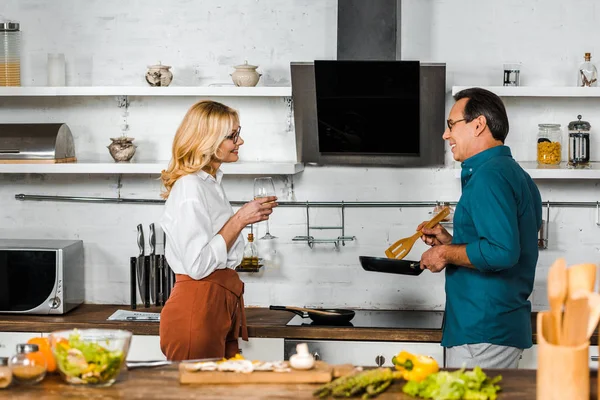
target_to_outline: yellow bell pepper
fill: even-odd
[[[431,374],[439,371],[439,366],[436,360],[430,356],[420,355],[415,355],[405,351],[402,351],[392,358],[392,362],[397,370],[402,371],[404,380],[417,381],[421,381]]]

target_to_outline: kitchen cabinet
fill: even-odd
[[[127,358],[127,360],[134,361],[143,361],[166,360],[166,358],[160,348],[160,336],[140,335],[133,335],[131,340],[130,347]]]
[[[245,358],[255,360],[279,360],[283,359],[283,338],[250,338],[248,343],[240,339],[239,341],[242,354]],[[160,340],[159,336],[149,335],[133,335],[127,360],[138,361],[165,360],[166,358],[160,348]]]
[[[10,357],[16,354],[16,348],[17,344],[26,343],[29,339],[43,336],[39,333],[19,332],[0,332],[0,357]]]
[[[284,338],[249,338],[248,342],[244,341],[240,339],[239,342],[241,353],[246,359],[267,361],[278,360],[282,360],[284,357]]]
[[[537,357],[538,345],[534,345],[529,349],[525,349],[519,364],[519,369],[537,369]],[[590,369],[598,370],[598,358],[599,350],[597,345],[591,345],[589,349],[589,363]]]
[[[349,363],[354,365],[367,366],[383,366],[390,367],[393,365],[391,361],[393,356],[403,350],[416,354],[428,355],[434,358],[438,363],[440,367],[444,365],[444,350],[439,343],[407,342],[378,342],[356,341],[341,341],[307,340],[295,339],[293,340],[285,340],[285,360],[289,360],[290,356],[296,353],[296,345],[300,343],[307,343],[310,353],[319,359],[331,364],[344,364]]]

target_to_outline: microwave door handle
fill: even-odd
[[[19,154],[20,152],[20,150],[16,149],[0,149],[0,154]]]

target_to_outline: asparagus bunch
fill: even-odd
[[[376,396],[386,390],[391,384],[393,380],[401,378],[401,373],[395,372],[388,368],[380,368],[366,371],[338,378],[315,391],[313,395],[323,398],[330,396],[337,397],[349,397],[362,394],[362,399],[368,399]]]

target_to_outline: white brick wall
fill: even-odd
[[[262,84],[289,85],[289,61],[336,58],[336,1],[258,0],[206,2],[178,0],[167,2],[76,1],[3,0],[0,17],[21,21],[23,33],[23,85],[45,85],[45,54],[58,51],[66,54],[70,85],[89,79],[96,85],[143,85],[146,66],[160,61],[173,67],[175,86],[229,82],[230,67],[246,60],[260,66]],[[522,84],[572,85],[577,65],[586,50],[596,54],[598,33],[595,5],[591,0],[567,4],[556,1],[484,3],[469,0],[441,1],[404,0],[402,23],[403,58],[448,63],[447,92],[452,85],[501,84],[503,62],[523,61]],[[430,217],[426,209],[347,209],[347,234],[358,237],[337,252],[332,245],[315,245],[314,249],[290,239],[305,234],[305,211],[298,208],[279,208],[271,219],[271,232],[280,238],[272,243],[258,243],[277,247],[277,266],[255,275],[245,275],[247,305],[272,304],[377,308],[442,309],[444,304],[443,275],[426,272],[417,278],[363,272],[358,263],[358,255],[381,255],[390,243],[413,232],[417,223]],[[128,257],[137,254],[135,226],[159,221],[162,207],[153,205],[103,205],[15,201],[15,193],[116,197],[117,176],[0,175],[0,237],[80,238],[85,242],[87,302],[124,303],[128,301]],[[454,177],[454,164],[448,154],[446,169],[409,169],[341,167],[310,167],[293,178],[298,201],[390,201],[457,200],[460,194],[459,180]],[[0,98],[0,122],[67,122],[75,134],[78,157],[109,160],[107,139],[120,133],[120,112],[113,98]],[[240,155],[243,160],[292,160],[296,156],[292,132],[286,132],[287,109],[281,99],[231,99],[225,101],[240,110],[245,142]],[[551,212],[550,249],[541,252],[534,302],[537,308],[545,307],[545,280],[548,266],[557,256],[565,256],[569,262],[600,261],[600,234],[593,209],[556,209]],[[600,99],[507,99],[512,128],[508,142],[518,160],[534,160],[537,123],[558,122],[564,126],[581,112],[597,132],[600,127],[597,111]],[[168,159],[172,135],[183,114],[196,99],[186,98],[132,98],[129,122],[138,146],[137,159]],[[600,200],[599,182],[556,181],[539,183],[544,200]],[[157,198],[160,186],[155,176],[122,176],[122,197]],[[252,177],[225,177],[225,187],[231,200],[249,200],[252,192]],[[311,211],[311,224],[337,224],[340,212],[327,208]],[[416,244],[409,258],[417,259],[426,246]],[[201,81],[194,81],[193,66],[201,65]],[[594,140],[594,159],[600,159],[600,140]],[[277,177],[277,185],[284,196],[284,177]],[[82,71],[92,77],[75,76]],[[448,93],[448,108],[453,103]]]

